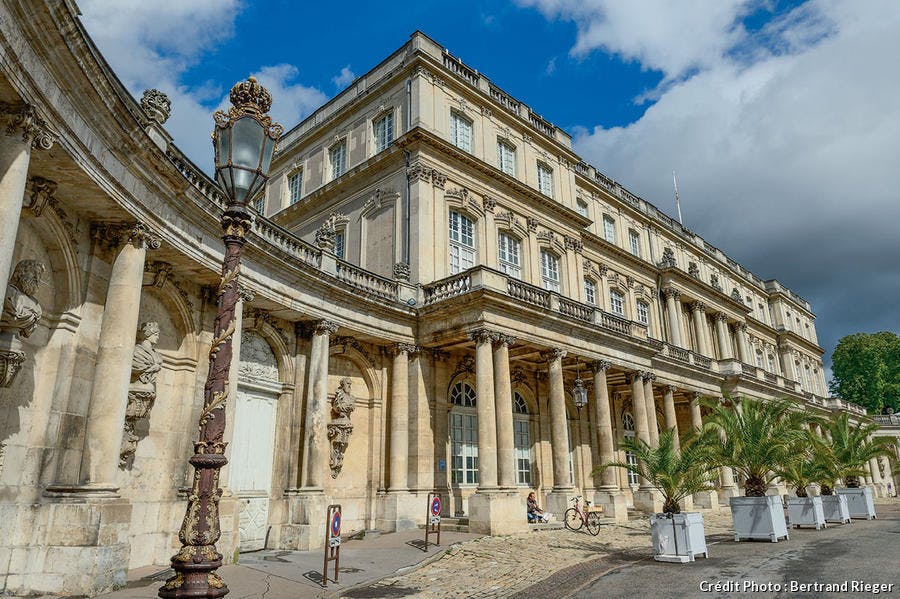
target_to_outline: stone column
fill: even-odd
[[[733,359],[732,345],[729,338],[728,330],[727,315],[722,312],[716,313],[716,324],[715,322],[719,352],[719,358],[724,360]]]
[[[749,345],[747,337],[747,324],[742,322],[736,324],[734,330],[738,343],[739,359],[744,363],[754,365],[756,365],[749,351]]]
[[[80,481],[87,487],[100,493],[115,493],[117,486],[116,482],[131,373],[132,357],[136,337],[146,250],[160,247],[160,239],[142,223],[131,226],[105,226],[97,229],[105,238],[119,244],[119,249],[112,266],[102,320],[88,417],[85,434],[85,448],[82,458]]]
[[[635,424],[635,435],[639,440],[652,445],[647,414],[647,405],[645,397],[645,389],[644,378],[652,373],[636,372],[629,374],[625,379],[631,385],[633,413]],[[633,501],[635,508],[648,513],[654,513],[662,511],[662,500],[660,494],[641,476],[639,482],[640,486],[638,490],[633,493]]]
[[[298,489],[302,485],[301,472],[301,462],[303,450],[303,411],[305,407],[303,400],[309,357],[304,351],[308,351],[308,345],[305,338],[302,325],[298,323],[294,326],[295,336],[294,364],[295,372],[293,396],[291,402],[293,413],[291,420],[290,442],[289,446],[288,489]]]
[[[669,327],[669,343],[675,346],[681,347],[685,347],[682,337],[682,330],[680,300],[680,294],[675,288],[667,288],[663,291],[666,302],[666,309]]]
[[[780,345],[778,348],[779,355],[782,363],[782,370],[784,378],[792,381],[796,381],[798,376],[794,371],[794,366],[792,354],[789,347]]]
[[[680,450],[680,442],[674,398],[674,394],[677,388],[673,385],[667,385],[664,389],[664,396],[663,396],[665,420],[665,429],[674,431],[674,445],[676,450]]]
[[[23,202],[32,147],[50,150],[54,142],[46,122],[42,119],[33,105],[13,105],[0,102],[0,120],[6,125],[0,135],[0,216],[0,286],[1,298],[6,298],[6,288],[12,269],[12,261]]]
[[[548,361],[551,427],[552,456],[554,480],[554,489],[570,489],[569,455],[570,451],[568,433],[567,414],[565,402],[565,394],[562,364],[562,359],[567,352],[560,349],[551,349],[543,355]]]
[[[659,429],[655,403],[655,399],[652,381],[656,379],[656,375],[647,371],[643,376],[644,382],[644,398],[646,407],[648,432],[650,437],[650,444],[654,447],[658,447],[659,439]]]
[[[408,490],[408,482],[409,426],[409,356],[415,353],[416,349],[413,345],[405,343],[397,343],[389,349],[392,359],[391,379],[390,446],[389,491],[396,492],[404,492]]]
[[[497,432],[497,445],[498,479],[499,487],[510,489],[516,487],[514,447],[513,408],[508,349],[515,341],[514,337],[498,334],[494,340],[493,353],[494,386]]]
[[[738,485],[731,467],[723,466],[720,470],[721,487],[720,496],[724,499],[728,499],[739,495]],[[732,401],[732,409],[739,414],[742,414],[742,408],[739,403]]]
[[[327,434],[327,424],[330,417],[327,386],[329,354],[329,337],[338,331],[338,323],[322,320],[311,325],[312,332],[309,365],[309,383],[307,388],[304,449],[306,458],[303,466],[305,473],[304,488],[311,490],[323,490],[325,475],[329,462],[329,456]]]
[[[718,500],[718,494],[716,490],[712,488],[706,491],[696,493],[692,496],[694,505],[701,508],[717,511],[719,507]],[[700,402],[701,393],[694,391],[690,405],[691,417],[691,423],[693,431],[700,431],[703,426]]]
[[[702,355],[707,356],[711,356],[710,348],[707,342],[706,327],[705,304],[696,300],[691,305],[695,334],[697,341],[697,351]]]
[[[615,445],[612,424],[612,413],[607,382],[607,371],[611,365],[607,360],[599,360],[589,365],[593,373],[594,399],[592,408],[596,427],[596,441],[598,448],[599,464],[605,464],[615,460]],[[618,522],[627,521],[627,508],[624,494],[619,487],[615,468],[608,468],[602,472],[600,479],[600,486],[595,493],[595,503],[604,507],[605,516],[614,518]]]
[[[495,391],[493,365],[492,344],[496,334],[485,329],[480,329],[470,333],[470,338],[475,342],[476,406],[478,425],[478,452],[479,490],[493,490],[498,488],[497,469],[497,446],[496,411],[494,403],[494,395]]]

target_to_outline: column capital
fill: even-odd
[[[625,374],[625,379],[627,384],[632,384],[637,381],[637,382],[642,383],[643,379],[643,371],[633,371]]]
[[[128,243],[139,249],[158,249],[161,244],[161,238],[142,222],[137,222],[132,224],[99,222],[94,222],[92,226],[94,237],[111,247],[116,247]]]
[[[307,334],[312,336],[319,335],[330,336],[336,333],[340,325],[335,322],[327,320],[321,320],[319,321],[314,321],[307,324]]]
[[[690,304],[691,309],[696,312],[704,313],[706,309],[706,305],[700,301],[695,301]]]
[[[723,322],[727,323],[728,319],[728,315],[726,313],[722,312],[717,312],[716,315],[716,319]]]
[[[672,287],[668,287],[663,289],[663,294],[666,300],[674,298],[675,300],[679,300],[681,295],[679,291]]]
[[[486,328],[478,328],[467,333],[470,340],[474,341],[476,345],[484,343],[492,343],[497,339],[498,333]]]
[[[698,391],[693,391],[692,394],[692,401],[698,401],[702,397],[702,393]]]
[[[540,356],[542,360],[550,362],[565,357],[567,353],[566,350],[559,348],[549,348],[551,349],[544,350],[540,352]]]
[[[643,378],[645,382],[650,382],[655,381],[657,377],[656,374],[650,371],[642,371],[644,372],[640,372],[641,378]]]
[[[24,142],[29,142],[33,148],[47,150],[51,149],[57,139],[57,135],[50,127],[35,105],[25,103],[16,105],[0,101],[0,114],[7,123],[5,131],[7,135],[21,134]]]
[[[254,292],[250,289],[242,284],[238,284],[238,295],[239,299],[246,303],[252,302],[255,298]]]
[[[408,357],[417,354],[419,351],[419,347],[415,344],[404,342],[398,342],[386,347],[386,352],[392,357],[396,357],[402,354],[406,354]]]
[[[739,322],[735,324],[735,328],[741,332],[746,333],[748,326],[746,322]]]
[[[598,360],[590,362],[588,364],[589,369],[594,373],[607,371],[612,365],[610,361],[601,359],[602,360]]]
[[[514,336],[507,335],[502,333],[495,333],[494,337],[493,342],[495,346],[500,346],[504,345],[509,347],[515,344],[516,340]]]
[[[674,394],[677,390],[676,386],[671,384],[667,384],[664,388],[665,388],[666,392]]]

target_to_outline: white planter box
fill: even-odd
[[[789,497],[787,501],[788,505],[788,516],[790,525],[795,527],[806,526],[814,526],[817,531],[826,527],[826,523],[822,499],[820,496],[809,496],[807,497]]]
[[[850,523],[851,519],[846,496],[839,494],[833,495],[825,495],[821,496],[824,514],[826,522]]]
[[[872,488],[868,487],[861,487],[859,488],[839,488],[835,489],[836,493],[845,497],[846,496],[850,518],[863,518],[868,520],[875,519],[876,517]]]
[[[751,539],[765,539],[776,543],[780,538],[789,539],[786,521],[784,516],[783,505],[779,496],[769,496],[759,497],[732,497],[730,501],[735,537],[735,541]]]
[[[684,563],[694,561],[696,556],[701,554],[708,558],[702,515],[695,511],[675,514],[667,514],[659,513],[651,515],[651,534],[655,560],[660,561]]]

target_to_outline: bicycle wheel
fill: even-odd
[[[579,530],[583,524],[582,518],[578,511],[574,508],[568,508],[564,514],[564,521],[566,528],[575,531]]]
[[[600,515],[595,512],[590,512],[587,516],[586,526],[587,530],[591,535],[596,536],[599,534],[600,528]]]

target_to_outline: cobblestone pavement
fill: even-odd
[[[570,566],[584,566],[566,571],[567,594],[592,581],[604,570],[652,556],[648,517],[639,517],[624,524],[604,526],[596,538],[586,533],[566,530],[551,530],[500,537],[484,537],[451,547],[442,558],[406,574],[391,576],[375,583],[344,592],[341,597],[356,599],[389,597],[450,598],[510,597],[527,588],[531,597],[564,596],[552,592],[555,585],[551,575]],[[704,512],[704,526],[708,538],[732,533],[730,510],[724,509],[717,512]],[[537,584],[548,579],[549,585]],[[578,578],[585,578],[581,583],[577,583]]]

